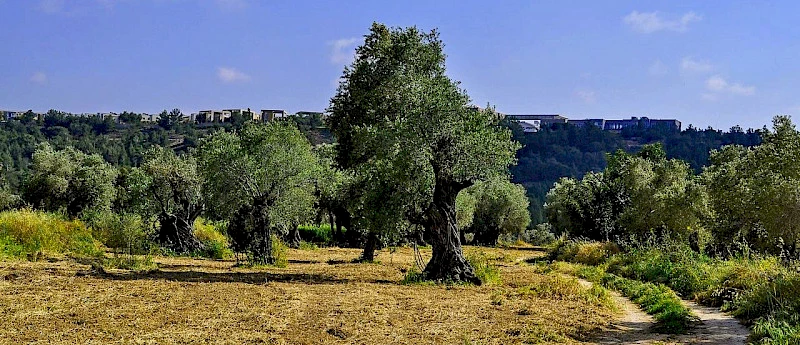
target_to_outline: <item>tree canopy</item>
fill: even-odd
[[[337,162],[343,167],[372,180],[392,181],[391,187],[385,183],[367,183],[363,192],[391,200],[402,200],[388,204],[403,205],[392,212],[391,219],[402,219],[401,215],[423,225],[430,236],[434,253],[424,273],[431,279],[475,281],[474,272],[463,257],[455,213],[455,202],[458,192],[478,181],[507,173],[508,166],[513,163],[518,144],[512,141],[510,130],[499,126],[500,116],[491,109],[478,109],[470,106],[467,94],[445,74],[444,46],[435,30],[426,33],[415,28],[390,28],[375,22],[361,45],[357,48],[355,61],[345,69],[335,96],[331,99],[329,125],[338,142]]]

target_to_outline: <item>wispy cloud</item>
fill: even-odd
[[[668,19],[663,18],[659,12],[642,12],[634,11],[623,18],[623,22],[629,25],[634,31],[645,34],[662,31],[684,32],[688,30],[689,24],[702,20],[702,17],[694,12],[688,12],[682,15],[680,18]]]
[[[37,71],[31,76],[30,81],[37,84],[46,84],[47,82],[47,76],[44,72],[40,71]]]
[[[718,95],[722,94],[726,94],[742,96],[750,96],[754,94],[756,89],[754,86],[748,86],[738,83],[730,83],[723,77],[719,75],[715,75],[706,80],[706,88],[710,93],[703,94],[703,98],[709,100],[715,100]]]
[[[580,90],[576,92],[576,95],[585,102],[588,103],[594,103],[596,100],[596,95],[595,91],[589,90]]]
[[[332,63],[337,64],[350,64],[354,59],[354,49],[359,40],[358,38],[344,38],[327,43],[331,48],[331,55],[330,59]]]
[[[680,67],[682,71],[687,72],[691,72],[704,73],[712,71],[715,67],[707,61],[703,61],[697,60],[691,57],[684,57],[681,61]]]
[[[655,61],[654,61],[652,65],[649,67],[648,72],[651,76],[662,76],[667,74],[669,70],[667,66],[660,59]]]
[[[217,75],[220,80],[225,83],[229,83],[242,82],[248,81],[252,78],[250,76],[234,68],[228,67],[219,67],[218,70]]]

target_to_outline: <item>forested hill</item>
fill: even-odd
[[[530,200],[530,209],[533,225],[544,221],[543,206],[547,192],[560,177],[581,177],[589,171],[602,171],[606,165],[606,154],[621,149],[628,151],[635,151],[644,144],[659,142],[663,143],[668,158],[677,158],[688,162],[693,169],[698,172],[707,164],[710,150],[719,148],[724,145],[733,144],[752,146],[761,143],[760,130],[743,130],[739,127],[734,127],[727,131],[716,130],[711,128],[700,130],[690,127],[680,132],[663,128],[629,128],[619,132],[605,131],[593,126],[580,128],[572,125],[558,124],[535,133],[524,133],[517,123],[510,121],[505,123],[513,130],[515,140],[523,144],[523,148],[517,153],[518,164],[511,169],[514,182],[525,186]]]
[[[58,111],[51,110],[41,119],[30,116],[0,122],[0,165],[2,176],[13,188],[18,188],[28,170],[32,154],[40,142],[47,142],[55,148],[60,149],[70,146],[89,154],[97,153],[114,166],[138,166],[142,161],[142,156],[146,150],[155,145],[169,147],[177,151],[184,151],[196,146],[201,138],[215,131],[224,130],[235,130],[243,125],[244,121],[235,119],[231,122],[202,124],[202,125],[183,123],[177,120],[183,116],[177,108],[168,114],[165,110],[157,123],[146,123],[132,113],[123,112],[118,121],[96,117],[81,117]],[[312,143],[332,142],[330,132],[323,128],[322,119],[318,116],[299,117],[290,115],[289,120],[294,121]]]

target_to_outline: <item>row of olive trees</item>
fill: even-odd
[[[773,131],[764,130],[762,144],[750,148],[734,145],[711,151],[711,162],[700,175],[695,175],[684,162],[666,158],[660,144],[645,146],[638,154],[628,154],[621,151],[608,156],[608,166],[603,172],[586,174],[581,180],[565,178],[556,183],[547,196],[546,213],[549,222],[557,233],[600,240],[660,239],[664,237],[687,241],[697,249],[722,254],[729,254],[746,250],[754,250],[761,253],[797,255],[800,242],[800,149],[800,135],[788,117],[775,117]]]
[[[97,155],[88,155],[72,148],[58,151],[43,143],[33,155],[31,171],[22,189],[22,201],[33,208],[64,213],[71,217],[87,217],[98,212],[130,213],[154,220],[158,226],[154,240],[176,253],[191,253],[202,249],[203,245],[194,235],[194,221],[201,215],[229,222],[228,231],[235,249],[250,253],[256,262],[273,263],[270,241],[273,235],[283,235],[310,219],[320,168],[319,162],[305,136],[290,122],[276,122],[265,125],[248,125],[240,133],[218,132],[203,141],[197,151],[191,154],[179,155],[167,148],[155,148],[147,152],[142,167],[116,169]]]

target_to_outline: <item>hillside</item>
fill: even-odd
[[[698,173],[707,164],[710,151],[726,145],[735,144],[746,146],[758,145],[761,141],[760,131],[751,129],[745,131],[736,126],[726,131],[709,128],[702,130],[691,127],[679,132],[658,128],[648,129],[630,128],[619,132],[605,131],[592,126],[582,128],[570,125],[555,125],[535,133],[523,133],[519,125],[512,122],[505,122],[512,130],[515,139],[524,146],[517,154],[518,164],[510,169],[514,181],[526,187],[531,204],[530,209],[533,224],[544,223],[543,206],[546,194],[557,180],[562,177],[580,178],[586,173],[592,171],[602,171],[606,165],[606,154],[620,149],[631,152],[636,150],[645,144],[659,142],[663,144],[668,157],[684,160]]]

